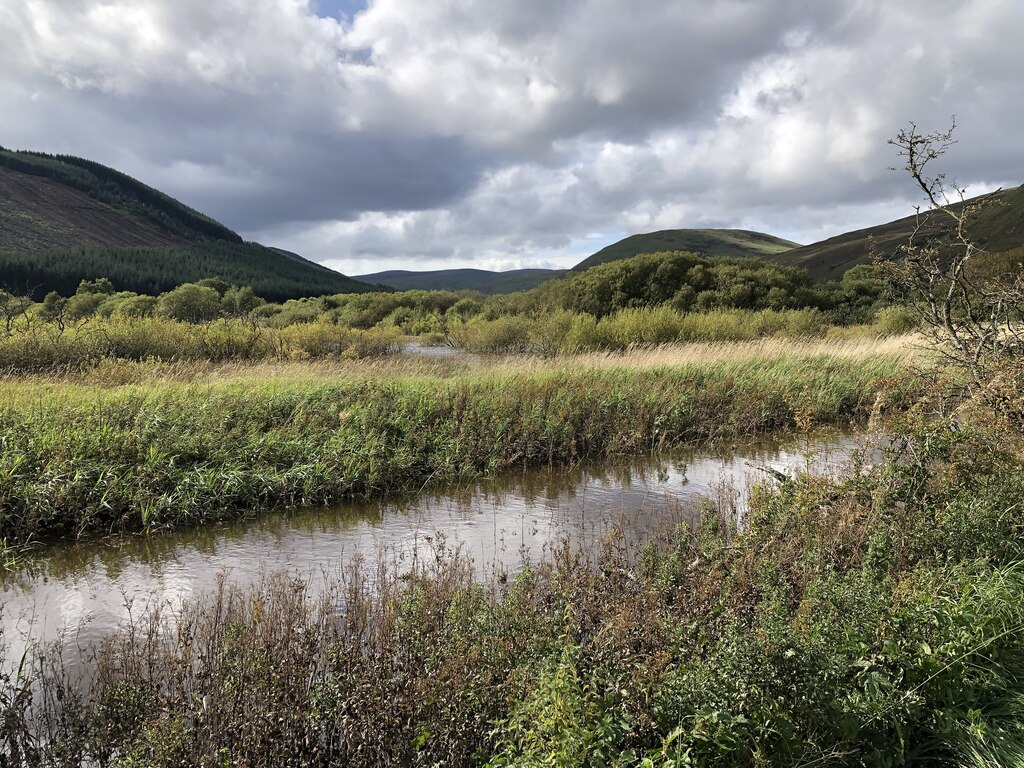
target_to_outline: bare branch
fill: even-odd
[[[956,126],[954,117],[948,130],[923,134],[913,122],[888,141],[905,161],[903,167],[923,193],[927,209],[918,208],[912,232],[893,260],[873,255],[888,276],[895,296],[912,307],[924,322],[926,331],[946,358],[968,372],[972,389],[983,390],[995,369],[1010,357],[1024,354],[1024,326],[1022,320],[1024,289],[1019,276],[1010,284],[1003,278],[976,277],[972,272],[973,261],[985,251],[976,244],[970,229],[981,213],[999,203],[998,191],[969,200],[966,188],[931,168],[956,142],[953,137]]]

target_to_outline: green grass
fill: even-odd
[[[203,523],[282,507],[326,503],[348,497],[371,497],[415,491],[427,484],[462,480],[506,468],[664,449],[686,443],[737,438],[813,424],[844,424],[868,416],[881,379],[894,376],[902,367],[898,357],[885,355],[846,358],[798,353],[774,359],[761,357],[660,366],[656,362],[634,369],[607,360],[586,368],[572,362],[517,367],[513,364],[451,375],[401,374],[334,377],[330,379],[244,376],[191,384],[159,381],[113,388],[81,384],[9,381],[0,400],[0,538],[13,543],[33,538]]]

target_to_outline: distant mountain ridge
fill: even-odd
[[[72,292],[80,280],[108,276],[118,289],[157,294],[185,282],[216,276],[251,286],[259,295],[274,300],[339,293],[363,292],[375,289],[297,255],[248,242],[224,225],[173,198],[114,169],[78,157],[0,149],[0,287],[37,296],[48,291]]]
[[[638,254],[678,251],[687,251],[725,258],[750,257],[770,257],[797,247],[797,243],[763,233],[736,229],[678,229],[633,235],[604,248],[568,270],[527,269],[497,272],[467,268],[418,272],[414,271],[396,270],[356,276],[358,280],[383,284],[399,290],[475,290],[491,294],[507,293],[529,289],[565,274],[583,271],[595,265],[630,258]]]
[[[357,276],[353,278],[361,281],[380,284],[399,290],[475,290],[487,294],[498,294],[526,290],[563,274],[563,270],[535,269],[524,269],[501,272],[469,268],[444,270],[422,271],[394,270]]]
[[[501,293],[527,289],[565,274],[576,274],[597,265],[626,259],[643,254],[685,251],[726,258],[761,258],[777,264],[805,268],[815,280],[839,279],[851,267],[871,262],[869,240],[874,239],[876,249],[883,255],[892,255],[909,238],[917,219],[911,215],[887,223],[845,233],[813,244],[803,245],[760,232],[734,229],[674,229],[633,235],[603,248],[564,273],[556,271],[532,270],[498,273],[469,269],[426,272],[394,271],[361,276],[362,279],[389,285],[399,290],[419,289],[482,290],[484,285],[487,293]],[[970,235],[977,244],[991,252],[1002,252],[1024,246],[1024,185],[1003,190],[998,196],[999,205],[987,209],[971,226]],[[503,284],[502,275],[509,276]]]

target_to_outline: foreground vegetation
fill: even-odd
[[[511,362],[471,367],[464,363],[366,369],[337,367],[322,379],[315,367],[295,376],[264,376],[264,369],[190,381],[141,376],[153,363],[101,368],[108,381],[96,385],[87,377],[54,383],[51,377],[5,383],[0,404],[0,538],[12,543],[42,537],[195,524],[282,507],[416,491],[428,483],[444,483],[513,467],[655,450],[692,442],[741,437],[790,429],[799,424],[841,424],[868,417],[882,381],[899,373],[905,356],[901,346],[879,352],[862,346],[845,356],[841,345],[777,346],[704,360],[639,355],[529,363]],[[122,375],[139,384],[108,386]],[[177,379],[196,375],[194,366]]]
[[[167,615],[154,608],[112,637],[94,657],[94,673],[85,682],[67,675],[57,652],[38,647],[15,673],[10,659],[0,689],[2,750],[13,763],[32,765],[95,765],[612,766],[1014,766],[1024,760],[1024,626],[1020,432],[983,408],[953,430],[941,399],[925,398],[920,412],[892,425],[892,449],[878,466],[860,465],[839,481],[803,476],[758,492],[740,529],[726,511],[706,506],[700,528],[679,527],[638,553],[626,546],[627,531],[592,552],[560,551],[549,562],[528,564],[517,576],[480,585],[464,555],[444,549],[401,572],[382,564],[352,571],[321,596],[282,575],[248,591],[228,585]]]

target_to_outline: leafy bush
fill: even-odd
[[[490,321],[477,319],[452,326],[449,331],[452,342],[455,346],[474,353],[499,354],[514,354],[528,351],[530,347],[529,337],[532,323],[528,318],[520,316],[507,316]]]
[[[194,284],[184,284],[160,296],[156,311],[161,315],[172,319],[190,323],[198,323],[207,322],[218,317],[221,311],[221,297],[215,289]]]
[[[155,314],[158,301],[156,297],[135,295],[127,297],[119,301],[112,311],[112,316],[127,318],[134,318],[151,317]]]

